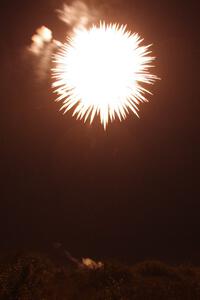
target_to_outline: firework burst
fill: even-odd
[[[145,87],[146,84],[153,84],[158,77],[151,74],[150,69],[155,58],[151,56],[150,45],[144,46],[140,45],[143,40],[137,33],[132,33],[126,30],[126,26],[120,26],[116,24],[110,24],[100,23],[100,25],[91,27],[89,30],[83,29],[77,30],[62,46],[58,52],[54,57],[55,66],[52,71],[54,80],[53,87],[58,96],[56,101],[62,101],[62,105],[61,110],[65,112],[72,109],[77,118],[86,120],[89,119],[91,124],[96,114],[99,115],[102,123],[105,129],[109,120],[112,121],[117,117],[121,120],[126,118],[130,110],[138,116],[138,106],[140,102],[147,101],[145,94],[147,93],[151,94]]]

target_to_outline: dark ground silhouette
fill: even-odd
[[[61,263],[58,259],[42,253],[17,253],[6,255],[1,255],[0,270],[0,299],[5,300],[90,300],[161,300],[193,300],[200,299],[200,268],[189,266],[170,266],[164,263],[157,261],[147,261],[136,264],[132,266],[128,266],[117,262],[107,261],[102,262],[101,267],[84,267],[83,263],[78,264],[74,261],[66,257],[66,261]]]

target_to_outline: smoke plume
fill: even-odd
[[[31,37],[31,44],[28,48],[29,53],[35,57],[38,61],[34,61],[34,67],[36,75],[39,80],[45,79],[49,73],[53,54],[53,53],[63,44],[54,38],[52,30],[43,25],[37,29],[35,34]],[[83,2],[79,0],[75,0],[71,5],[64,4],[62,8],[56,10],[57,15],[59,20],[61,20],[65,25],[63,31],[66,39],[67,31],[69,35],[76,30],[85,28],[93,23],[97,18],[97,12],[94,8],[90,8]]]
[[[60,9],[56,10],[57,13],[60,20],[62,21],[72,28],[72,30],[81,29],[86,27],[93,22],[94,22],[97,16],[97,12],[92,8],[89,8],[86,4],[82,2],[77,0],[78,1],[74,1],[71,5],[64,4],[62,9]]]
[[[42,26],[37,29],[35,34],[32,36],[31,41],[32,39],[32,44],[30,45],[29,50],[33,53],[37,55],[41,54],[46,45],[47,44],[51,42],[53,37],[52,32],[52,31],[45,26]]]

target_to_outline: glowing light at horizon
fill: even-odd
[[[117,117],[121,120],[126,118],[130,110],[138,116],[138,105],[142,102],[147,101],[145,94],[147,93],[152,94],[145,87],[146,84],[153,84],[158,77],[150,73],[150,68],[155,57],[151,56],[149,48],[152,45],[142,46],[140,45],[143,40],[137,33],[132,33],[126,30],[126,26],[120,26],[116,24],[110,24],[100,23],[100,26],[94,26],[89,29],[77,29],[75,33],[64,43],[54,58],[55,67],[52,69],[54,82],[53,84],[54,92],[58,94],[57,101],[63,101],[61,109],[64,113],[72,109],[72,114],[77,116],[77,119],[90,119],[90,123],[92,123],[96,115],[99,115],[102,125],[106,128],[109,120],[112,121]]]

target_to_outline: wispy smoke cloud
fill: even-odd
[[[47,75],[49,72],[49,67],[51,62],[51,58],[53,53],[61,44],[61,43],[53,38],[53,34],[51,30],[45,26],[42,26],[37,29],[35,34],[31,37],[32,42],[30,46],[28,48],[29,53],[30,53],[36,57],[37,59],[35,66],[35,72],[38,79],[41,80],[45,79]]]
[[[82,2],[77,0],[78,1],[74,1],[71,5],[64,4],[62,9],[60,9],[56,10],[57,13],[60,20],[62,21],[72,28],[73,30],[79,28],[83,28],[87,27],[90,23],[94,22],[97,16],[97,11],[91,8],[89,10],[89,8],[86,4]]]
[[[37,29],[35,34],[31,37],[31,44],[28,48],[29,53],[37,57],[37,61],[35,65],[35,69],[36,75],[39,80],[45,79],[49,73],[51,62],[52,56],[56,49],[63,44],[55,39],[54,39],[52,30],[44,26],[42,26]],[[68,35],[69,34],[79,29],[85,28],[90,25],[96,20],[98,15],[96,10],[94,8],[90,8],[83,2],[79,0],[75,0],[71,5],[64,4],[62,8],[56,10],[58,17],[66,26],[65,31],[68,31]]]
[[[30,45],[29,50],[35,54],[38,55],[42,52],[46,45],[46,44],[51,42],[53,38],[52,31],[46,27],[44,26],[42,26],[37,29],[35,34],[32,36],[31,41],[32,39],[32,44]]]

